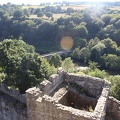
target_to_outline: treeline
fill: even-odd
[[[70,36],[73,38],[74,42],[74,47],[77,47],[77,43],[79,43],[75,40],[78,38],[81,39],[85,39],[87,42],[96,37],[97,37],[101,40],[109,38],[116,42],[118,46],[120,43],[119,41],[120,39],[119,33],[120,35],[120,14],[119,16],[120,11],[118,10],[111,10],[110,8],[106,7],[93,7],[83,10],[78,10],[71,8],[69,8],[65,10],[63,10],[61,6],[46,6],[42,8],[25,8],[24,10],[22,6],[14,5],[10,3],[0,6],[0,7],[0,40],[9,39],[7,38],[14,39],[12,38],[17,39],[20,37],[22,37],[24,41],[30,44],[35,46],[37,52],[43,53],[51,51],[56,51],[61,49],[60,42],[61,38],[65,36]],[[58,15],[56,14],[61,13],[65,15],[68,15],[70,17],[61,17],[57,19],[52,15],[54,14]],[[35,18],[31,18],[30,16],[32,15],[36,15],[39,17]],[[45,14],[46,15],[48,19],[44,18]]]
[[[10,3],[0,6],[0,39],[1,41],[5,39],[23,39],[25,42],[34,46],[36,51],[40,53],[44,53],[52,51],[57,51],[61,49],[62,49],[60,45],[60,40],[65,36],[69,36],[73,38],[74,42],[73,51],[72,58],[81,62],[81,61],[86,63],[90,60],[96,62],[98,62],[101,67],[107,69],[116,70],[120,70],[120,64],[119,66],[120,58],[120,46],[119,48],[120,42],[120,10],[114,10],[105,6],[96,8],[97,7],[91,7],[84,10],[76,10],[72,8],[67,9],[63,11],[62,7],[57,5],[55,6],[46,6],[38,8],[30,8],[24,9],[22,8],[23,6],[14,5]],[[42,17],[44,16],[40,16],[37,18],[32,18],[28,16],[32,15],[36,15],[40,14],[44,15],[47,13],[54,14],[61,13],[69,15],[69,17],[61,17],[57,19],[56,19],[52,16],[48,16],[48,19],[44,18]]]

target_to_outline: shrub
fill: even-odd
[[[95,70],[92,70],[88,72],[88,75],[95,77],[102,78],[102,79],[105,78],[106,73],[103,69],[102,71],[96,68]]]
[[[119,101],[120,99],[120,75],[115,75],[117,76],[111,76],[107,79],[110,80],[111,84],[110,95],[118,99]]]

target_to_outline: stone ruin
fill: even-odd
[[[58,74],[55,74],[50,77],[49,80],[45,80],[41,82],[39,86],[32,88],[31,88],[26,91],[27,105],[28,119],[31,120],[105,120],[106,118],[106,112],[109,95],[110,84],[109,82],[102,79],[93,77],[64,72],[62,68],[58,69]]]
[[[31,88],[26,91],[26,94],[21,95],[19,91],[15,89],[9,88],[6,85],[2,84],[0,86],[0,120],[120,120],[120,101],[119,101],[113,97],[109,97],[110,82],[101,79],[93,77],[80,75],[69,73],[64,72],[62,68],[60,68],[57,74],[52,75],[48,80],[43,80],[45,81],[41,82],[39,86]]]
[[[28,120],[27,115],[26,99],[26,95],[24,94],[19,94],[21,93],[17,90],[12,88],[8,88],[8,86],[5,86],[7,85],[1,83],[0,86],[0,120]]]

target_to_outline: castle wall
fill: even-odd
[[[107,116],[108,118],[106,119],[110,120],[108,119],[112,117],[113,119],[114,120],[120,120],[120,101],[119,101],[113,97],[110,96],[108,100],[107,109]]]
[[[66,106],[72,106],[72,107],[80,110],[84,110],[92,112],[94,111],[97,101],[97,99],[85,96],[85,95],[80,94],[73,90],[70,90],[66,93],[68,94],[66,94],[62,97],[63,98],[59,100],[59,103]]]
[[[73,74],[65,73],[61,70],[58,72],[59,74],[53,76],[48,80],[43,81],[38,88],[34,87],[35,88],[31,88],[26,91],[27,104],[28,120],[70,120],[105,120],[105,116],[107,103],[109,92],[109,83],[103,80],[88,76],[82,76]],[[95,109],[93,112],[89,112],[73,108],[74,107],[67,106],[60,104],[58,100],[50,96],[49,96],[51,91],[52,93],[63,81],[64,79],[66,83],[67,82],[75,82],[79,85],[88,90],[98,99],[97,102],[97,106],[96,104]]]
[[[107,85],[106,83],[108,83],[104,80],[99,78],[87,76],[88,75],[80,75],[71,73],[67,73],[65,76],[65,80],[68,82],[76,82],[79,86],[83,87],[87,92],[88,90],[90,94],[95,97],[99,97],[101,94],[103,87]]]
[[[8,95],[1,92],[0,93],[0,120],[27,120],[27,115],[26,104],[22,103],[19,101]]]
[[[25,95],[21,95],[20,92],[14,89],[8,89],[6,85],[2,84],[1,83],[0,90],[0,120],[27,120],[27,113],[26,104],[26,100]]]
[[[60,120],[103,120],[105,119],[105,115],[107,103],[108,93],[110,91],[107,91],[104,89],[101,96],[98,100],[98,102],[95,108],[94,112],[89,112],[72,108],[73,107],[68,107],[58,103],[55,99],[47,95],[42,95],[38,88],[32,88],[28,90],[27,91],[27,96],[28,114],[28,120]]]
[[[82,111],[75,109],[71,107],[67,107],[63,105],[62,105],[55,101],[56,100],[47,95],[45,95],[41,98],[40,96],[39,98],[35,100],[33,96],[33,90],[29,89],[27,92],[27,94],[29,94],[27,98],[27,100],[33,100],[32,102],[30,101],[29,106],[29,110],[28,112],[29,118],[27,119],[32,120],[60,120],[97,120],[93,117],[92,113],[86,112],[87,111]]]
[[[64,80],[63,76],[65,75],[63,75],[64,73],[62,69],[58,71],[58,74],[54,74],[49,77],[49,80],[45,80],[42,82],[41,82],[39,87],[43,94],[45,94],[49,95],[49,94],[53,92],[51,91],[54,91]]]
[[[6,85],[2,83],[0,85],[0,91],[1,91],[6,94],[14,98],[23,103],[26,103],[26,95],[24,94],[20,94],[20,91],[12,88],[13,89],[8,89],[7,85]]]
[[[62,69],[59,69],[58,74],[55,74],[50,77],[49,80],[45,80],[37,87],[31,88],[26,91],[26,95],[21,95],[20,92],[14,89],[8,89],[3,83],[0,87],[0,120],[110,120],[112,117],[112,120],[119,120],[120,116],[120,101],[119,101],[112,97],[109,97],[109,89],[110,87],[108,82],[104,80],[98,78],[87,76],[73,74],[69,73],[65,73]],[[55,91],[65,80],[65,83],[68,82],[68,84],[74,82],[76,83],[90,92],[97,100],[97,102],[93,112],[88,112],[83,110],[75,109],[75,108],[71,106],[67,106],[59,102],[59,100],[70,102],[66,99],[70,99],[69,97],[67,98],[63,97],[67,94],[67,88],[64,94],[60,94],[62,95],[57,99],[52,96],[51,93]],[[80,98],[83,102],[84,102],[83,98]],[[70,95],[74,97],[74,94]],[[27,103],[27,108],[26,106]]]

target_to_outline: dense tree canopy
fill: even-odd
[[[47,5],[43,7],[39,6],[38,8],[26,7],[25,8],[22,6],[9,3],[10,4],[1,5],[0,8],[0,39],[1,41],[5,39],[12,38],[18,39],[21,35],[23,39],[23,40],[29,44],[31,44],[35,46],[36,51],[43,53],[58,50],[62,49],[61,48],[59,42],[63,36],[72,36],[73,39],[75,44],[74,47],[86,47],[86,43],[84,42],[88,41],[88,42],[96,37],[101,40],[109,38],[113,41],[115,41],[119,46],[120,44],[120,35],[119,24],[120,20],[119,11],[106,9],[103,7],[99,8],[95,11],[96,8],[88,8],[80,11],[73,8],[63,9],[62,10],[62,6],[49,6]],[[62,16],[62,17],[57,17],[56,19],[57,13],[58,15],[60,14],[67,15],[66,17]],[[45,26],[45,23],[49,23],[47,24]],[[48,18],[51,17],[51,19]],[[46,15],[47,17],[44,16]]]
[[[55,73],[55,68],[48,63],[47,61],[34,51],[34,47],[25,43],[24,41],[20,40],[13,40],[9,39],[11,40],[5,40],[2,42],[0,42],[0,66],[6,74],[6,76],[4,82],[10,86],[13,86],[17,88],[22,92],[20,93],[24,93],[27,88],[28,90],[28,88],[36,85],[40,83],[44,78],[48,78],[52,73]]]
[[[49,62],[50,64],[55,66],[56,68],[61,66],[62,62],[62,58],[57,54],[54,54],[50,57]]]

